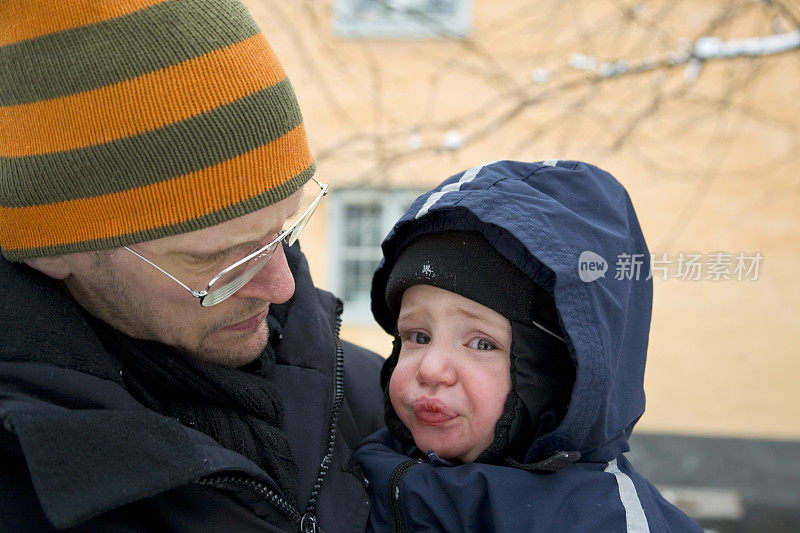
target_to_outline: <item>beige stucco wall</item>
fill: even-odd
[[[577,82],[578,89],[561,88],[559,95],[547,95],[544,87],[531,89],[531,72],[537,65],[561,73],[571,54],[591,52],[600,58],[662,56],[670,38],[677,47],[703,33],[708,22],[725,2],[691,2],[671,10],[669,2],[643,2],[650,10],[629,30],[613,2],[537,2],[537,14],[528,0],[475,0],[473,42],[482,47],[480,58],[453,42],[344,41],[330,35],[327,3],[247,0],[295,85],[314,152],[319,155],[318,176],[336,186],[370,184],[433,186],[447,176],[481,162],[501,158],[541,160],[553,157],[588,160],[612,172],[629,190],[652,252],[668,253],[674,260],[680,252],[759,252],[764,256],[758,281],[655,281],[655,300],[646,379],[647,411],[639,427],[650,431],[800,439],[800,208],[799,142],[800,138],[800,55],[796,51],[763,58],[708,62],[695,83],[687,83],[687,65],[596,83]],[[394,160],[390,156],[403,151],[404,136],[390,137],[379,135],[409,128],[427,118],[443,121],[457,117],[491,92],[500,108],[520,88],[540,97],[544,103],[525,107],[520,118],[458,151],[429,151]],[[318,285],[328,287],[326,211],[323,207],[302,240]],[[727,39],[775,33],[775,16],[749,5],[750,11],[733,14],[718,36]],[[387,355],[389,338],[376,328],[345,324],[343,336]],[[608,143],[639,115],[645,117],[622,148],[612,149]],[[498,66],[497,74],[474,75],[479,68],[487,68],[486,56]],[[422,133],[423,142],[436,143],[443,130]],[[476,117],[473,127],[492,118],[488,115]],[[557,80],[581,74],[568,72]]]

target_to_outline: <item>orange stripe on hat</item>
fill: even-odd
[[[297,176],[314,162],[307,145],[303,124],[272,142],[239,156],[216,165],[156,184],[105,195],[50,204],[24,207],[0,207],[0,240],[8,253],[17,250],[100,240],[176,224],[206,215],[261,194],[286,182],[288,176]],[[192,198],[193,202],[175,202],[175,198]]]
[[[0,26],[0,46],[70,29],[100,22],[126,15],[152,5],[163,3],[168,0],[73,0],[61,3],[61,0],[1,0],[0,5],[0,18],[4,19],[4,23]],[[55,10],[59,16],[52,16]]]
[[[245,40],[176,65],[127,81],[85,92],[45,101],[0,108],[0,128],[5,132],[0,138],[0,156],[25,156],[56,152],[89,146],[122,138],[160,127],[200,114],[277,83],[287,76],[262,33]]]

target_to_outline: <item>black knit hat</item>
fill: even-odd
[[[421,235],[404,248],[395,263],[387,281],[385,296],[389,311],[397,319],[404,291],[414,285],[429,285],[455,293],[477,302],[499,313],[510,320],[528,324],[532,323],[557,336],[560,330],[554,302],[551,296],[495,249],[480,233],[473,231],[445,231]]]

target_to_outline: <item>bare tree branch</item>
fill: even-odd
[[[800,128],[795,114],[787,117],[782,107],[760,97],[765,84],[800,84],[800,69],[794,67],[800,57],[800,15],[797,3],[777,0],[721,0],[699,4],[682,0],[661,3],[631,0],[608,0],[605,4],[580,2],[497,3],[498,9],[476,21],[474,34],[467,38],[456,37],[421,10],[400,9],[390,0],[373,1],[414,18],[440,39],[418,48],[412,41],[399,41],[390,49],[415,70],[405,73],[382,53],[388,45],[371,39],[338,40],[332,36],[328,15],[335,0],[304,0],[296,5],[264,0],[280,14],[305,70],[342,128],[333,135],[315,142],[316,160],[349,168],[350,184],[384,183],[417,161],[427,161],[433,156],[467,154],[501,143],[509,152],[502,157],[532,157],[542,151],[603,158],[622,153],[650,170],[655,179],[697,184],[680,216],[693,217],[714,184],[729,180],[761,179],[760,169],[787,169],[797,165]],[[753,132],[777,138],[749,165],[729,165],[720,173],[695,164],[707,147],[741,144]],[[349,86],[361,105],[356,119],[351,95],[337,94],[332,87]],[[687,152],[673,148],[669,139],[692,139]],[[398,79],[418,96],[411,101],[396,87]],[[687,226],[676,223],[671,230],[674,241]],[[298,10],[303,16],[303,30],[296,19]],[[654,131],[662,141],[651,146]],[[452,97],[464,105],[449,105]],[[796,106],[792,97],[784,103]]]

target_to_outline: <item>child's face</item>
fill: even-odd
[[[423,451],[433,450],[439,457],[467,462],[475,460],[493,441],[495,426],[503,412],[506,399],[511,389],[510,364],[511,324],[504,316],[474,301],[445,290],[425,285],[416,285],[406,290],[402,298],[398,322],[398,329],[402,344],[398,362],[390,380],[389,391],[392,404],[400,419],[410,430],[418,447]]]

